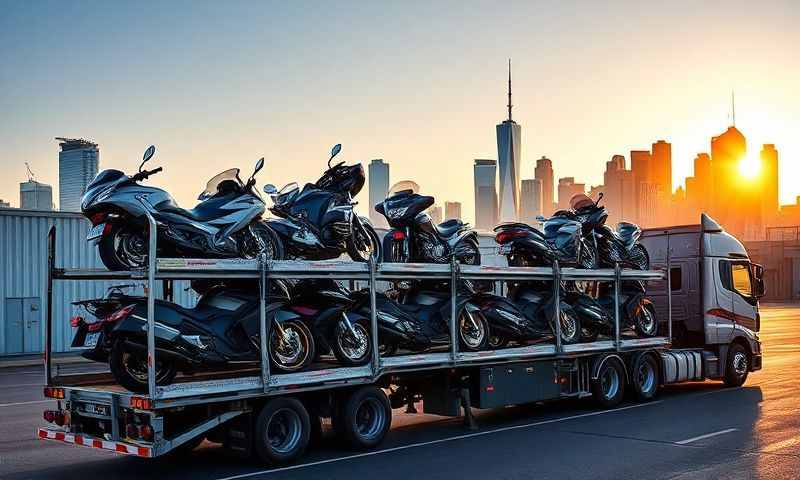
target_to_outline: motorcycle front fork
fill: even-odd
[[[346,313],[342,311],[342,315],[344,322],[345,326],[353,339],[357,339],[357,335],[351,321],[349,319]]]

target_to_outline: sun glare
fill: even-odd
[[[739,163],[739,172],[742,177],[746,179],[751,180],[756,179],[760,173],[761,165],[760,159],[749,155],[746,155]]]

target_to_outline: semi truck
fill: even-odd
[[[366,282],[373,307],[379,282],[413,278],[449,280],[453,296],[460,281],[476,280],[500,282],[527,279],[551,280],[554,286],[564,281],[613,282],[618,292],[622,281],[646,281],[661,324],[659,337],[636,338],[619,330],[619,301],[615,301],[615,332],[588,343],[562,345],[557,331],[554,340],[477,352],[460,352],[455,332],[455,311],[450,315],[450,350],[382,356],[378,347],[376,314],[372,313],[372,359],[368,365],[347,368],[322,361],[307,371],[285,374],[271,372],[263,339],[261,365],[254,371],[216,372],[180,378],[172,385],[158,386],[150,367],[148,394],[135,394],[115,385],[107,373],[63,374],[53,369],[50,358],[53,317],[48,306],[45,363],[45,397],[57,400],[56,408],[45,410],[46,425],[37,429],[38,438],[147,458],[191,450],[207,439],[243,456],[255,456],[272,465],[296,461],[322,429],[322,419],[329,419],[335,434],[352,449],[376,449],[390,429],[393,409],[412,406],[421,400],[424,413],[463,417],[469,428],[476,428],[471,411],[548,400],[591,397],[603,408],[614,408],[627,396],[640,403],[654,398],[662,386],[686,381],[721,380],[727,385],[742,385],[750,372],[761,368],[758,299],[764,292],[761,267],[750,262],[742,245],[705,214],[698,225],[645,230],[641,240],[651,254],[653,270],[637,271],[618,268],[592,270],[552,267],[471,266],[455,264],[381,264],[377,263],[231,260],[159,259],[150,254],[148,268],[142,271],[109,272],[56,268],[55,230],[50,230],[48,289],[56,281],[96,279],[139,279],[147,282],[149,292],[156,292],[156,282],[201,278],[248,278],[260,282],[262,312],[266,307],[269,280],[287,278],[325,278]],[[148,334],[148,361],[152,365],[156,354],[154,332],[158,325],[151,303],[144,327]],[[261,339],[270,328],[262,313]],[[155,238],[150,240],[150,252],[156,252]]]

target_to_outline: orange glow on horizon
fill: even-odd
[[[759,158],[752,155],[747,155],[741,159],[739,163],[739,173],[742,178],[749,181],[753,181],[757,180],[761,172],[761,162]]]

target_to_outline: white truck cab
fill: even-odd
[[[761,368],[761,347],[758,335],[760,324],[758,301],[764,294],[763,267],[751,262],[743,244],[707,215],[702,213],[700,225],[645,229],[641,241],[650,253],[652,268],[669,268],[669,281],[650,282],[647,293],[655,303],[658,318],[662,320],[660,331],[666,333],[669,308],[666,289],[668,284],[672,294],[672,344],[674,348],[702,349],[704,374],[705,378],[721,378],[731,385],[741,385],[747,377],[747,373]]]

